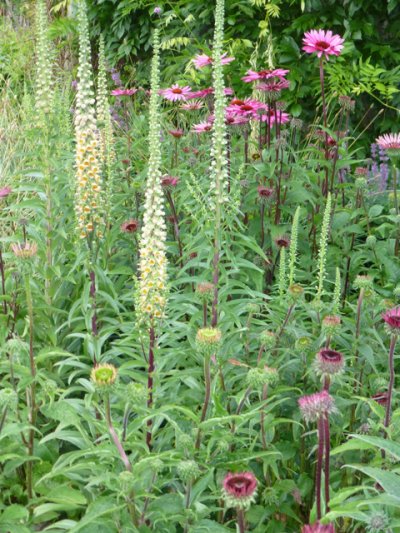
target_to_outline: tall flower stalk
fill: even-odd
[[[89,253],[89,263],[90,293],[92,300],[92,335],[96,336],[98,332],[96,305],[96,281],[94,267],[97,251],[97,240],[103,236],[104,222],[102,214],[104,210],[104,197],[102,191],[101,160],[101,147],[95,113],[95,101],[89,37],[89,31],[85,0],[79,0],[78,7],[79,55],[78,78],[75,117],[76,155],[76,172],[75,209],[77,220],[77,229],[81,241],[86,241]],[[93,362],[97,363],[97,358],[95,353]]]
[[[382,317],[386,324],[389,334],[390,332],[391,338],[389,352],[389,378],[387,399],[384,420],[385,434],[385,438],[387,438],[387,429],[389,426],[391,418],[392,401],[395,378],[394,359],[394,354],[395,348],[400,332],[400,307],[388,310]],[[382,449],[382,458],[385,458],[385,453]]]
[[[51,269],[53,265],[52,240],[51,236],[53,223],[52,210],[52,191],[51,170],[50,159],[51,161],[50,131],[51,125],[49,121],[53,107],[54,95],[54,83],[52,71],[51,48],[47,33],[48,29],[48,24],[47,9],[45,0],[37,0],[36,5],[36,69],[35,92],[35,109],[37,113],[38,121],[42,139],[40,152],[45,186],[46,206],[46,258],[45,281],[45,298],[48,305],[51,305],[50,289],[51,279]]]
[[[226,194],[228,181],[227,144],[227,132],[225,122],[225,106],[224,81],[222,60],[223,48],[224,24],[224,0],[216,0],[215,23],[212,63],[213,67],[214,109],[214,115],[211,154],[210,185],[214,193],[214,198],[212,202],[212,207],[215,208],[214,236],[213,276],[214,292],[214,296],[212,304],[212,319],[211,323],[212,327],[216,327],[218,320],[218,293],[221,234],[222,211],[223,205],[226,201]]]
[[[325,210],[323,218],[321,231],[318,261],[319,270],[318,271],[318,285],[316,299],[317,303],[321,301],[323,289],[323,285],[326,274],[326,260],[328,244],[329,232],[330,228],[331,210],[331,195],[332,194],[328,193]]]
[[[326,163],[325,168],[325,179],[322,188],[322,193],[327,197],[329,190],[329,181],[328,162],[329,154],[327,125],[327,109],[324,78],[324,59],[329,60],[329,56],[336,55],[340,55],[343,45],[344,40],[338,35],[333,35],[332,31],[316,30],[312,30],[305,33],[303,40],[303,50],[308,53],[316,53],[319,59],[319,70],[321,90],[324,133],[324,146]]]
[[[97,87],[97,92],[96,109],[97,113],[98,127],[100,134],[100,157],[105,178],[105,186],[106,192],[105,196],[106,218],[107,225],[109,225],[110,207],[110,200],[113,190],[113,185],[114,163],[116,158],[114,144],[113,128],[108,98],[107,80],[105,50],[104,38],[101,34],[99,42],[98,70]]]
[[[139,320],[145,323],[148,329],[149,341],[148,364],[148,398],[147,405],[150,410],[153,404],[153,378],[155,367],[156,323],[163,317],[166,300],[167,266],[166,251],[166,233],[164,199],[161,182],[160,118],[159,89],[160,47],[159,30],[155,29],[153,44],[153,56],[151,70],[151,91],[149,109],[149,159],[145,198],[145,206],[140,244],[140,256],[139,267],[140,273],[137,294],[137,308]],[[149,419],[146,440],[149,449],[152,444],[152,421]]]
[[[325,476],[326,482],[325,486],[326,508],[327,512],[329,509],[329,473],[330,465],[329,456],[330,454],[329,415],[336,411],[334,400],[326,390],[317,393],[301,397],[298,402],[302,414],[306,422],[317,422],[318,436],[317,459],[315,489],[316,495],[317,519],[320,520],[322,516],[322,502],[321,495],[322,469],[325,455]]]

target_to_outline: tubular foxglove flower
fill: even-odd
[[[166,250],[166,231],[164,205],[164,197],[161,182],[162,177],[161,172],[160,127],[159,94],[159,52],[160,46],[159,31],[155,29],[154,40],[154,48],[151,72],[151,91],[149,107],[150,112],[149,121],[149,161],[146,185],[144,217],[140,243],[140,262],[139,266],[140,272],[137,303],[139,315],[143,318],[147,317],[151,322],[163,316],[166,300],[167,267]]]
[[[101,148],[95,116],[95,101],[92,77],[92,68],[90,60],[90,51],[89,32],[85,0],[80,0],[78,4],[79,46],[78,80],[75,119],[76,145],[76,202],[75,207],[77,218],[79,234],[82,239],[96,235],[101,238],[104,222],[102,218],[102,213],[104,206],[102,191],[101,166]]]

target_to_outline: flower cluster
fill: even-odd
[[[52,86],[52,67],[49,41],[47,35],[47,10],[45,0],[38,0],[36,4],[36,48],[37,52],[36,65],[35,107],[38,112],[46,114],[50,112],[52,104],[53,95]]]
[[[161,182],[162,177],[160,167],[161,163],[160,140],[159,85],[159,51],[160,45],[158,29],[154,35],[154,53],[152,62],[151,77],[150,113],[149,120],[150,125],[149,134],[149,162],[145,198],[145,206],[140,244],[140,275],[138,291],[138,309],[141,316],[151,320],[162,317],[166,301],[167,264],[166,253],[166,230],[162,187]]]
[[[215,25],[213,55],[213,68],[212,73],[213,77],[214,97],[214,118],[212,130],[211,162],[210,173],[210,188],[214,190],[215,196],[215,204],[221,204],[227,201],[226,194],[228,177],[227,150],[227,133],[225,121],[225,90],[222,60],[223,54],[222,49],[223,43],[224,21],[224,2],[217,1],[215,12]],[[217,210],[219,213],[219,206]]]
[[[113,130],[109,105],[108,98],[106,67],[104,38],[101,34],[99,42],[99,53],[98,60],[99,66],[97,84],[97,100],[96,105],[98,124],[100,133],[101,149],[101,158],[104,164],[109,166],[115,159],[115,155],[113,139]]]
[[[101,147],[96,123],[94,103],[95,103],[90,56],[89,32],[85,1],[81,0],[78,5],[79,41],[79,55],[78,78],[75,118],[76,146],[76,190],[75,205],[79,234],[82,239],[93,236],[95,231],[101,238],[103,222],[102,218],[103,200],[101,178],[100,161]]]

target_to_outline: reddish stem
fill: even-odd
[[[316,498],[317,516],[317,520],[320,520],[322,516],[321,503],[321,489],[322,469],[324,450],[324,422],[321,416],[318,420],[318,448],[317,455],[316,478]]]
[[[149,330],[149,346],[148,369],[148,381],[147,385],[148,393],[147,407],[150,411],[153,405],[153,375],[155,368],[154,354],[155,340],[155,331],[152,325]],[[150,451],[152,447],[152,430],[151,432],[152,425],[152,421],[150,418],[147,422],[147,426],[146,443]]]

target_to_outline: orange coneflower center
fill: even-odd
[[[177,94],[182,94],[182,89],[180,88],[173,88],[172,91],[172,93]]]

